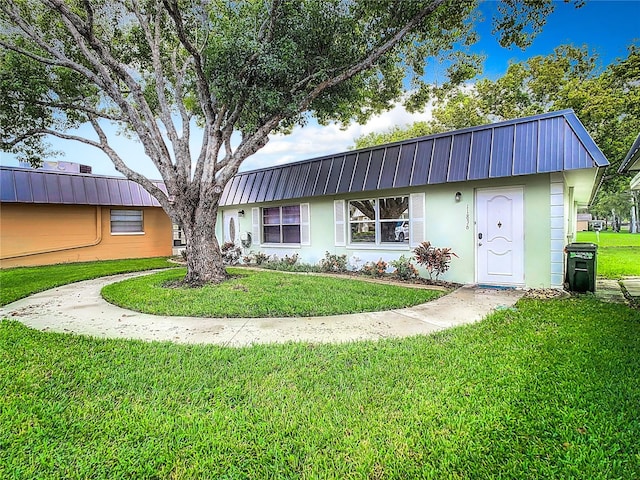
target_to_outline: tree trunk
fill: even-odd
[[[198,287],[203,285],[220,283],[228,278],[217,239],[215,235],[215,229],[217,218],[217,205],[211,208],[204,209],[200,206],[195,208],[192,215],[181,215],[186,241],[187,273],[184,280],[189,286]]]

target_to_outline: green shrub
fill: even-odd
[[[384,276],[388,267],[388,263],[381,259],[376,262],[368,262],[364,265],[360,271],[362,274],[375,277],[380,277]]]
[[[419,277],[419,273],[415,266],[411,262],[411,258],[407,258],[404,254],[396,260],[389,262],[391,266],[395,268],[393,275],[402,280],[407,281],[415,279]]]
[[[319,261],[319,267],[321,272],[332,272],[343,273],[347,271],[347,255],[337,255],[331,254],[327,251],[324,258]]]

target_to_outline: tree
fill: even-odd
[[[478,59],[459,48],[474,41],[471,21],[476,1],[414,0],[268,0],[222,1],[198,0],[16,0],[0,2],[0,148],[18,153],[34,163],[47,151],[42,142],[48,135],[83,142],[102,150],[124,176],[138,183],[154,195],[171,218],[182,226],[187,242],[187,283],[194,286],[227,278],[214,230],[221,192],[244,160],[267,144],[270,132],[286,131],[314,116],[320,123],[361,121],[390,107],[402,95],[407,74],[413,93],[407,100],[417,102],[429,97],[434,88],[420,79],[434,60],[446,60],[450,87],[465,81],[477,73]],[[525,45],[540,28],[553,6],[551,0],[503,0],[496,27],[504,44]],[[114,150],[105,123],[112,122],[139,141],[164,180],[166,194],[132,167],[122,153]],[[83,123],[93,126],[95,137],[82,137],[69,130]],[[191,135],[201,134],[200,149],[192,151]]]
[[[512,63],[503,77],[496,80],[480,79],[472,87],[466,86],[446,92],[439,98],[433,111],[433,120],[427,123],[418,122],[412,126],[392,129],[394,140],[412,138],[416,126],[431,133],[440,132],[569,108],[573,109],[597,144],[611,163],[600,190],[599,201],[609,206],[617,198],[619,212],[624,211],[626,215],[630,205],[620,211],[620,206],[629,200],[629,178],[617,175],[617,169],[640,130],[640,47],[632,43],[627,57],[616,61],[604,69],[599,64],[598,54],[589,52],[587,47],[559,46],[549,56],[535,56],[524,62]],[[388,132],[359,138],[354,143],[359,147],[370,146],[386,141]]]

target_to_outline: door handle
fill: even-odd
[[[478,239],[482,240],[481,239],[483,238],[483,234],[482,233],[478,233]]]
[[[482,246],[484,244],[482,242],[478,242],[478,246]]]

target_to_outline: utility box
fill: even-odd
[[[597,269],[597,245],[592,243],[582,243],[579,242],[570,244],[565,247],[566,256],[566,275],[565,279],[570,291],[579,292],[595,292]]]

